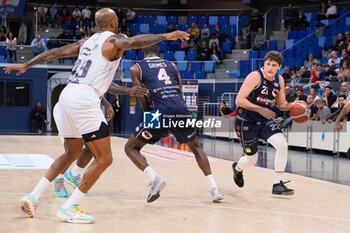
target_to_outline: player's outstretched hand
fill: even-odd
[[[271,120],[275,118],[276,117],[276,113],[273,111],[267,108],[263,108],[259,110],[259,114],[266,118],[266,119]]]
[[[18,72],[16,74],[17,76],[22,74],[26,72],[28,69],[28,67],[24,64],[19,64],[15,65],[11,65],[4,68],[4,72],[7,74],[9,74],[14,70],[18,70]]]
[[[138,86],[133,86],[130,90],[130,96],[134,96],[141,97],[146,96],[148,93],[148,89]]]
[[[189,40],[189,36],[190,36],[187,32],[176,30],[178,31],[175,31],[168,33],[163,34],[163,36],[164,36],[166,40],[178,40],[178,39],[182,41],[187,40]]]

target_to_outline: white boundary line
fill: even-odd
[[[163,201],[159,200],[153,203],[147,205],[154,206],[169,206],[169,204],[177,206],[194,207],[206,208],[213,209],[236,210],[240,211],[257,213],[264,214],[270,214],[286,216],[302,217],[318,219],[333,221],[344,222],[350,223],[350,219],[338,218],[319,215],[305,214],[301,213],[266,210],[249,208],[244,208],[228,206],[222,206],[226,203],[216,204],[215,203],[209,204],[205,204],[191,203],[175,201],[167,198],[167,201]],[[88,196],[88,199],[101,199],[116,200],[129,203],[131,202],[147,204],[145,200],[141,199],[134,199],[120,198],[112,196]],[[25,193],[5,192],[0,192],[0,196],[7,195],[25,195]],[[55,197],[52,195],[43,195],[49,197]]]

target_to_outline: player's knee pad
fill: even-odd
[[[256,153],[252,155],[246,155],[245,158],[247,161],[247,162],[250,166],[254,166],[256,163],[258,158],[258,154]]]
[[[287,155],[288,151],[288,144],[285,138],[282,133],[277,133],[270,137],[267,141],[276,149],[277,153],[283,155]]]

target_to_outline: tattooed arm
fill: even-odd
[[[117,48],[121,50],[139,49],[142,48],[148,47],[152,45],[156,44],[162,41],[169,40],[188,40],[190,35],[186,32],[180,31],[173,31],[175,32],[160,34],[143,34],[128,38],[124,36],[118,38],[113,41]]]
[[[25,73],[30,67],[55,60],[59,58],[70,57],[78,56],[80,48],[82,45],[86,40],[86,38],[75,43],[70,44],[62,47],[49,50],[42,53],[36,56],[29,61],[23,64],[20,64],[8,66],[4,68],[4,72],[7,73],[11,73],[12,70],[17,70],[19,71],[15,74],[18,75]]]

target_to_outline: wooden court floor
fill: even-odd
[[[86,212],[96,217],[96,223],[87,225],[77,225],[60,222],[55,213],[65,199],[56,198],[52,188],[46,191],[40,202],[36,217],[32,219],[26,217],[19,209],[19,200],[25,193],[30,192],[44,173],[44,170],[12,170],[0,169],[0,233],[52,233],[56,232],[73,233],[107,232],[136,233],[195,233],[292,232],[329,232],[333,233],[350,232],[350,187],[290,174],[285,177],[292,181],[289,185],[295,189],[295,195],[291,197],[276,197],[271,195],[273,171],[256,167],[250,169],[245,172],[246,187],[239,189],[232,182],[231,162],[214,158],[210,159],[213,172],[220,187],[225,194],[225,199],[221,204],[212,203],[206,180],[198,168],[190,153],[154,146],[147,146],[145,150],[149,161],[153,168],[166,179],[167,185],[156,202],[150,204],[146,203],[148,176],[139,171],[129,160],[123,152],[124,139],[112,138],[114,161],[112,165],[104,174],[88,194],[81,206]],[[64,151],[58,136],[0,136],[0,153],[27,153],[46,154],[55,159]]]

